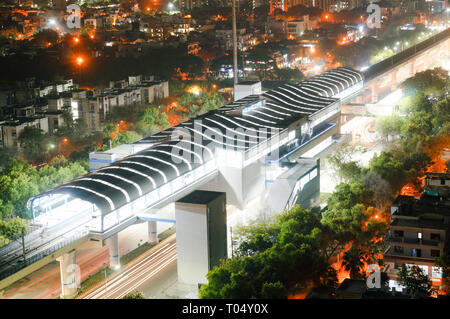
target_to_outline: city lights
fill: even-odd
[[[202,91],[202,90],[198,85],[194,85],[188,88],[187,92],[195,95],[199,95]]]
[[[84,61],[83,57],[77,57],[76,60],[77,65],[80,66],[84,63]]]
[[[4,0],[0,5],[0,224],[0,299],[76,299],[160,299],[188,299],[185,305],[164,307],[158,301],[154,312],[169,318],[201,317],[239,316],[232,304],[196,306],[192,299],[249,299],[234,306],[247,315],[263,314],[257,306],[266,306],[266,317],[287,317],[266,299],[447,299],[450,294],[450,246],[445,244],[450,237],[450,139],[448,111],[450,72],[450,8],[441,0],[409,1],[293,1],[29,0]],[[307,314],[299,303],[288,303],[297,315]],[[365,313],[348,306],[344,311],[361,316]],[[35,313],[59,312],[48,306],[43,312],[29,306]],[[403,318],[410,307],[398,306]],[[21,314],[21,306],[4,308]],[[329,306],[333,317],[342,310]],[[80,308],[83,316],[97,316]]]

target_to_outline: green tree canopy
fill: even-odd
[[[146,299],[144,294],[143,293],[139,291],[134,291],[136,292],[129,293],[125,295],[122,299]]]
[[[290,210],[282,213],[270,224],[262,224],[241,228],[238,234],[241,240],[238,256],[232,259],[227,259],[208,273],[208,284],[201,287],[199,293],[200,298],[285,298],[310,282],[318,281],[321,276],[327,272],[328,265],[321,246],[322,240],[321,224],[317,215],[309,210],[303,209],[299,206],[295,206]]]
[[[49,138],[44,132],[44,131],[33,126],[27,126],[19,135],[18,140],[21,148],[26,159],[32,162],[40,163],[45,161],[51,154],[52,146],[55,147],[55,146]]]
[[[397,281],[403,286],[405,286],[411,297],[416,298],[425,297],[431,295],[431,284],[430,280],[427,275],[423,274],[422,270],[420,267],[413,265],[410,267],[405,266],[407,265],[402,265],[397,276]]]

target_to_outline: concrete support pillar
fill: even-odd
[[[391,71],[391,90],[394,91],[397,87],[397,69],[395,69]]]
[[[60,265],[61,292],[60,298],[73,298],[77,293],[77,291],[80,285],[80,268],[76,265],[75,254],[75,250],[72,251],[61,256],[56,259]]]
[[[378,102],[378,94],[377,90],[378,86],[377,87],[378,82],[377,84],[372,84],[370,88],[371,90],[371,99],[372,103],[374,103]]]
[[[148,243],[152,244],[154,243],[158,243],[157,228],[157,222],[155,221],[148,221]]]
[[[415,59],[414,59],[410,61],[410,70],[411,74],[410,74],[412,78],[415,74]]]
[[[119,245],[118,240],[118,234],[116,234],[106,239],[106,244],[108,245],[109,249],[109,257],[110,263],[109,263],[111,268],[116,269],[120,267]]]

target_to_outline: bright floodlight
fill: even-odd
[[[49,24],[50,25],[56,25],[56,20],[52,18],[51,19],[50,18],[48,22]]]
[[[168,5],[169,9],[173,9],[173,5],[174,7],[173,3],[169,3]]]

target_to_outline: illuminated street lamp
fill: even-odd
[[[187,92],[198,96],[201,92],[202,91],[200,87],[198,85],[194,85],[189,88],[188,88]]]
[[[173,10],[174,6],[174,4],[173,3],[169,3],[168,5],[169,11],[170,12]]]
[[[76,64],[78,65],[79,77],[79,82],[81,82],[81,67],[84,63],[84,58],[80,56],[79,55],[76,59]]]

